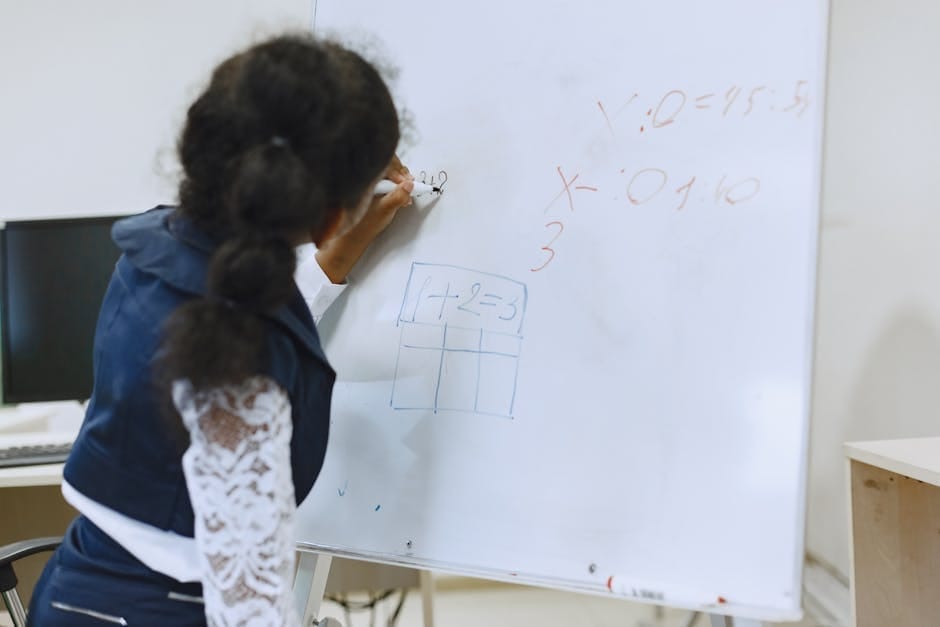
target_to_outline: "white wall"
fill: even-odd
[[[187,106],[207,80],[213,65],[260,36],[286,28],[310,28],[313,0],[165,0],[155,1],[99,0],[75,2],[56,0],[0,0],[0,220],[70,215],[135,213],[175,199],[175,140]]]
[[[940,4],[936,0],[832,0],[828,105],[823,182],[823,209],[817,318],[817,348],[811,452],[808,550],[848,575],[849,566],[847,488],[841,445],[846,441],[940,434],[940,187]]]

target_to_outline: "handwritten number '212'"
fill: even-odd
[[[540,266],[536,268],[531,268],[530,271],[537,272],[545,268],[554,258],[556,253],[552,246],[558,239],[564,231],[564,226],[562,222],[558,221],[551,221],[546,224],[545,228],[557,227],[557,232],[553,238],[545,245],[541,247],[541,250],[546,251],[549,255],[548,259]]]

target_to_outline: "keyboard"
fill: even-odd
[[[76,431],[40,431],[42,432],[0,433],[0,469],[21,466],[55,464],[65,462],[76,436]]]
[[[72,443],[56,443],[54,444],[33,444],[0,448],[0,468],[19,466],[62,463],[66,460],[72,447]]]

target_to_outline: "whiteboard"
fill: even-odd
[[[316,7],[316,30],[337,35],[398,66],[395,95],[411,121],[401,152],[412,170],[448,175],[443,196],[408,209],[363,260],[321,328],[328,355],[338,371],[330,446],[324,470],[300,512],[299,540],[307,546],[370,559],[773,620],[799,617],[827,9],[824,2],[715,1],[462,3],[322,1]]]

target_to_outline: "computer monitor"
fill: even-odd
[[[90,397],[93,386],[93,340],[100,306],[120,251],[110,237],[112,224],[122,216],[104,217],[8,221],[0,229],[0,351],[2,355],[2,397],[4,404],[40,401],[84,400]]]

